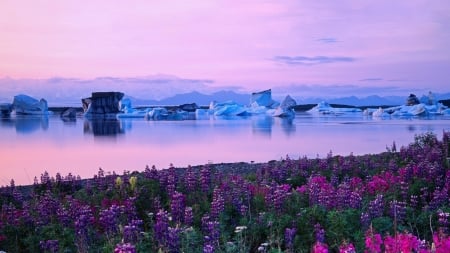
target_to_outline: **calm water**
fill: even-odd
[[[107,121],[99,120],[94,121],[81,118],[71,121],[62,121],[59,116],[39,117],[22,117],[16,116],[0,119],[0,185],[7,185],[12,178],[19,184],[28,184],[33,182],[33,178],[46,170],[53,176],[58,172],[65,176],[70,172],[83,178],[93,177],[100,167],[107,171],[121,173],[125,170],[134,171],[142,171],[146,165],[154,165],[159,169],[168,167],[171,162],[177,167],[222,162],[264,162],[283,158],[288,155],[295,159],[305,155],[313,158],[317,156],[324,157],[331,151],[335,154],[347,155],[351,153],[363,154],[384,152],[395,141],[398,148],[413,141],[415,135],[432,131],[441,139],[443,130],[450,131],[450,116],[430,118],[396,119],[385,120],[368,118],[359,113],[336,116],[315,116],[305,113],[300,113],[292,120],[259,116],[244,118],[238,118],[179,121],[149,121],[142,119],[111,120]]]

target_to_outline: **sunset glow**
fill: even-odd
[[[158,74],[167,74],[188,79],[211,80],[210,86],[236,86],[251,90],[270,87],[286,87],[294,85],[354,85],[358,87],[385,87],[393,90],[398,87],[425,88],[443,92],[449,85],[450,52],[448,46],[450,42],[450,4],[446,1],[428,1],[416,0],[404,2],[381,1],[371,2],[351,1],[273,1],[156,1],[104,1],[100,0],[82,4],[78,1],[1,1],[0,6],[0,76],[18,79],[62,77],[88,79],[105,76],[120,77],[139,77]]]

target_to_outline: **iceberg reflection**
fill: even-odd
[[[84,129],[84,134],[92,134],[95,136],[114,136],[116,135],[125,133],[125,130],[122,125],[120,121],[116,119],[104,118],[93,118],[91,119],[85,118],[83,131]]]
[[[48,116],[44,115],[42,116],[27,116],[11,118],[10,117],[2,118],[1,122],[1,126],[4,127],[10,127],[15,128],[16,132],[20,134],[26,134],[41,130],[47,130],[49,126],[49,121]]]

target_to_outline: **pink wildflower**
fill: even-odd
[[[339,248],[339,253],[354,253],[356,252],[355,248],[352,243],[348,243],[344,241],[342,245]]]
[[[368,231],[366,233],[365,243],[366,247],[365,253],[380,253],[381,251],[381,247],[383,243],[383,242],[382,238],[380,234],[375,234],[371,226]]]
[[[318,242],[316,242],[313,247],[312,252],[313,253],[328,253],[328,245],[324,243]]]

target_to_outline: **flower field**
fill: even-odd
[[[147,167],[141,172],[106,173],[101,168],[92,179],[84,179],[71,175],[63,176],[59,174],[52,176],[45,172],[32,186],[15,186],[14,182],[0,189],[0,251],[11,252],[230,252],[444,252],[450,252],[450,176],[449,161],[450,133],[444,132],[441,139],[430,133],[419,135],[408,146],[397,148],[394,144],[381,154],[336,156],[330,152],[326,158],[287,158],[262,164],[210,164],[202,166],[159,170]]]

